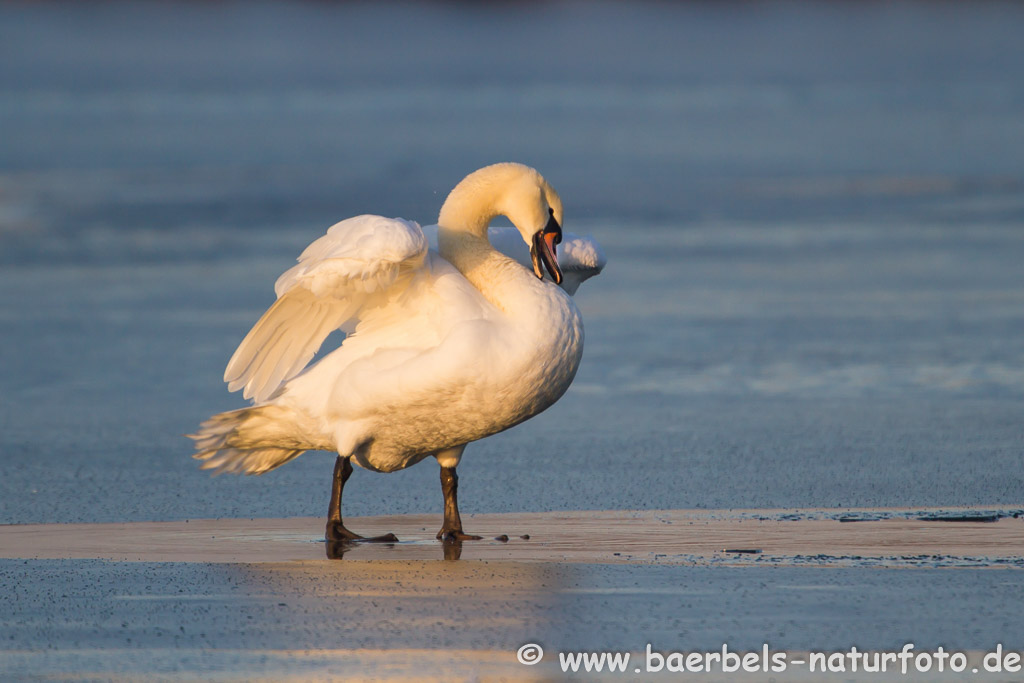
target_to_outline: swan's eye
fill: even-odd
[[[543,233],[554,233],[556,236],[554,240],[555,245],[561,243],[562,239],[562,233],[561,226],[555,218],[553,208],[549,208],[549,219],[546,226],[542,230]]]

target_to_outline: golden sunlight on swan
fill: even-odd
[[[341,514],[342,490],[355,465],[375,471],[392,473],[432,456],[440,463],[445,517],[437,538],[459,540],[480,538],[463,532],[457,501],[457,466],[467,444],[509,428],[547,409],[564,394],[575,376],[583,350],[583,326],[579,311],[561,285],[572,291],[604,266],[604,256],[594,241],[571,236],[572,278],[565,279],[555,246],[562,242],[563,207],[558,195],[537,171],[521,164],[505,163],[485,167],[467,176],[453,189],[441,209],[436,230],[437,250],[416,222],[368,215],[343,220],[306,248],[295,265],[276,281],[277,299],[239,345],[227,367],[224,380],[255,402],[253,406],[212,416],[193,437],[204,470],[261,475],[312,449],[338,452],[326,529],[327,541],[396,540],[392,534],[366,539],[345,528]],[[509,252],[508,229],[487,232],[492,218],[506,215],[529,250],[528,269],[493,246],[491,238]],[[338,328],[347,334],[342,346],[310,365],[325,338]]]

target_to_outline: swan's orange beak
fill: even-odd
[[[534,235],[531,247],[531,256],[535,274],[539,279],[543,279],[544,275],[542,263],[556,284],[561,284],[563,277],[557,261],[556,246],[562,239],[562,232],[560,226],[552,214],[546,226]]]

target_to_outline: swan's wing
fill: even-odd
[[[284,273],[274,284],[278,299],[264,314],[240,344],[228,364],[224,377],[232,392],[242,388],[244,397],[264,402],[284,382],[298,374],[309,362],[330,333],[359,319],[361,312],[379,306],[400,292],[422,266],[429,245],[418,223],[403,220],[365,215],[348,219],[331,227],[326,234],[309,245],[300,256],[298,264]]]
[[[562,241],[557,248],[558,265],[563,272],[563,281],[560,286],[570,294],[574,294],[583,281],[600,273],[607,263],[607,259],[600,245],[591,237],[564,232]],[[490,227],[488,231],[489,240],[494,248],[515,260],[531,271],[533,267],[528,245],[523,240],[518,230],[512,227]],[[437,249],[437,225],[422,227],[432,249]],[[549,274],[545,273],[545,280],[551,281]]]
[[[563,281],[561,285],[570,295],[574,294],[582,282],[600,273],[607,263],[607,257],[598,242],[589,236],[580,236],[573,233],[564,233],[562,243],[557,246],[557,255],[559,266],[563,273]]]

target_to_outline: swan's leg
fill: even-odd
[[[481,536],[471,535],[464,533],[458,507],[457,499],[458,477],[454,466],[448,467],[442,466],[440,473],[444,502],[444,520],[442,528],[437,534],[437,538],[447,541],[480,540]]]
[[[343,457],[339,455],[335,463],[331,496],[325,533],[327,542],[337,542],[342,541],[353,542],[357,541],[366,542],[397,542],[398,538],[390,533],[382,536],[367,538],[354,533],[346,528],[343,523],[341,513],[341,504],[343,488],[353,471],[349,457]]]

